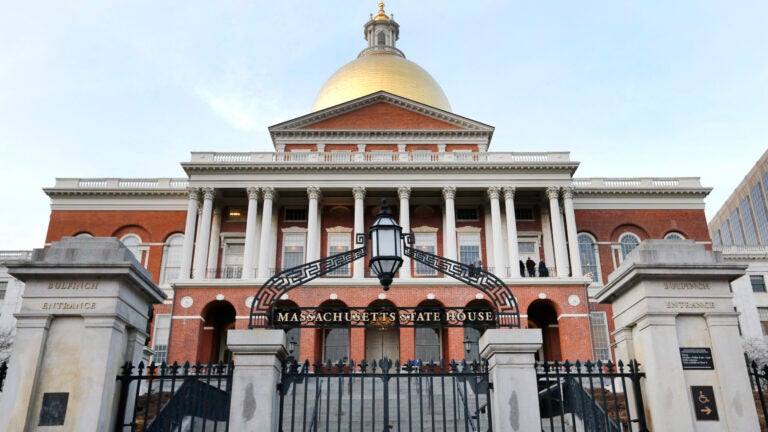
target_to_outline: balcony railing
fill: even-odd
[[[713,246],[713,250],[722,252],[725,255],[747,255],[751,254],[758,255],[768,255],[768,246],[760,245],[755,245],[753,246]]]
[[[333,152],[225,152],[193,152],[191,162],[196,163],[216,163],[220,164],[237,163],[294,163],[319,164],[396,163],[414,164],[433,163],[466,163],[470,162],[507,163],[536,163],[571,162],[569,152],[425,152],[421,151],[411,152],[403,152],[375,151],[369,152],[335,151]]]
[[[164,189],[185,189],[189,184],[188,179],[180,178],[138,178],[134,179],[118,178],[58,178],[56,182],[55,188],[60,189]]]
[[[572,182],[573,186],[579,188],[652,188],[656,189],[661,188],[702,188],[699,178],[574,178]]]
[[[0,261],[21,260],[31,260],[33,252],[24,250],[11,250],[9,251],[0,251]]]

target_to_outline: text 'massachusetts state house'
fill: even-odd
[[[383,197],[404,232],[413,234],[411,247],[484,269],[500,277],[514,294],[520,313],[520,326],[542,328],[545,342],[539,359],[611,359],[610,333],[613,329],[609,307],[589,300],[633,248],[646,239],[686,239],[709,244],[703,199],[710,192],[695,178],[574,178],[578,165],[567,152],[492,152],[493,127],[454,112],[438,83],[396,47],[400,27],[381,7],[364,26],[367,46],[328,80],[316,98],[312,111],[269,128],[275,152],[193,152],[189,161],[182,163],[188,178],[67,178],[44,190],[53,201],[47,243],[69,236],[113,236],[122,239],[170,297],[155,309],[151,344],[156,360],[215,361],[227,358],[226,330],[247,327],[254,294],[277,271],[357,248],[355,233],[364,233],[377,217]],[[321,361],[372,358],[446,360],[477,356],[477,341],[483,328],[497,325],[492,300],[480,291],[406,257],[389,290],[384,292],[363,258],[285,293],[273,306],[286,321],[312,321],[312,326],[291,328],[296,358]],[[412,326],[393,325],[393,314],[402,314]],[[345,325],[353,315],[367,325]],[[445,325],[449,317],[463,325]]]

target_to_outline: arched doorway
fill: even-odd
[[[471,317],[479,317],[478,312],[493,312],[494,309],[489,302],[482,300],[473,300],[466,305],[464,311],[468,318],[463,329],[463,334],[465,346],[465,359],[470,362],[476,360],[480,361],[479,346],[479,340],[486,329],[495,327],[496,323],[492,321],[488,321],[480,319],[468,319]]]
[[[426,323],[416,323],[414,339],[415,339],[415,359],[423,362],[440,362],[443,358],[443,347],[445,346],[446,332],[446,328],[444,320],[442,321],[429,321]],[[445,317],[445,311],[442,304],[435,300],[427,300],[420,303],[417,307],[415,311],[417,315],[421,312],[440,313],[442,317]]]
[[[560,346],[559,330],[556,311],[553,303],[548,300],[536,300],[530,304],[527,311],[528,317],[528,328],[538,328],[542,330],[543,341],[543,345],[536,355],[536,359],[540,361],[549,361],[562,360]]]
[[[199,359],[204,362],[229,362],[231,359],[231,353],[227,348],[227,331],[235,327],[236,313],[234,306],[230,303],[222,300],[209,303],[204,309],[202,316],[204,320],[204,333],[203,338],[209,340],[209,344],[202,343],[200,347]]]
[[[398,360],[400,355],[399,344],[399,332],[397,316],[397,310],[392,302],[385,300],[377,300],[370,304],[366,311],[375,315],[376,319],[371,320],[365,330],[365,357],[368,362],[385,358],[393,360]]]
[[[323,362],[329,362],[336,363],[341,362],[346,363],[349,361],[350,349],[350,328],[348,322],[326,322],[318,326],[318,336],[320,356]],[[318,312],[322,314],[326,312],[335,313],[349,313],[349,308],[344,302],[337,300],[329,300],[321,304],[318,308]]]

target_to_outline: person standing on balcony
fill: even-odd
[[[529,277],[535,277],[536,269],[536,263],[529,257],[528,257],[525,264],[529,275]]]
[[[538,267],[539,277],[548,277],[549,275],[549,271],[543,259],[539,261]]]

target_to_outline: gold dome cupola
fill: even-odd
[[[395,46],[399,36],[399,27],[392,14],[386,15],[383,2],[379,2],[379,9],[376,15],[371,14],[370,20],[364,25],[364,36],[369,45],[359,53],[357,58],[336,71],[326,82],[319,93],[313,105],[312,112],[318,111],[380,91],[384,91],[446,111],[451,111],[451,106],[444,92],[431,75],[417,64],[407,59],[402,51]]]

